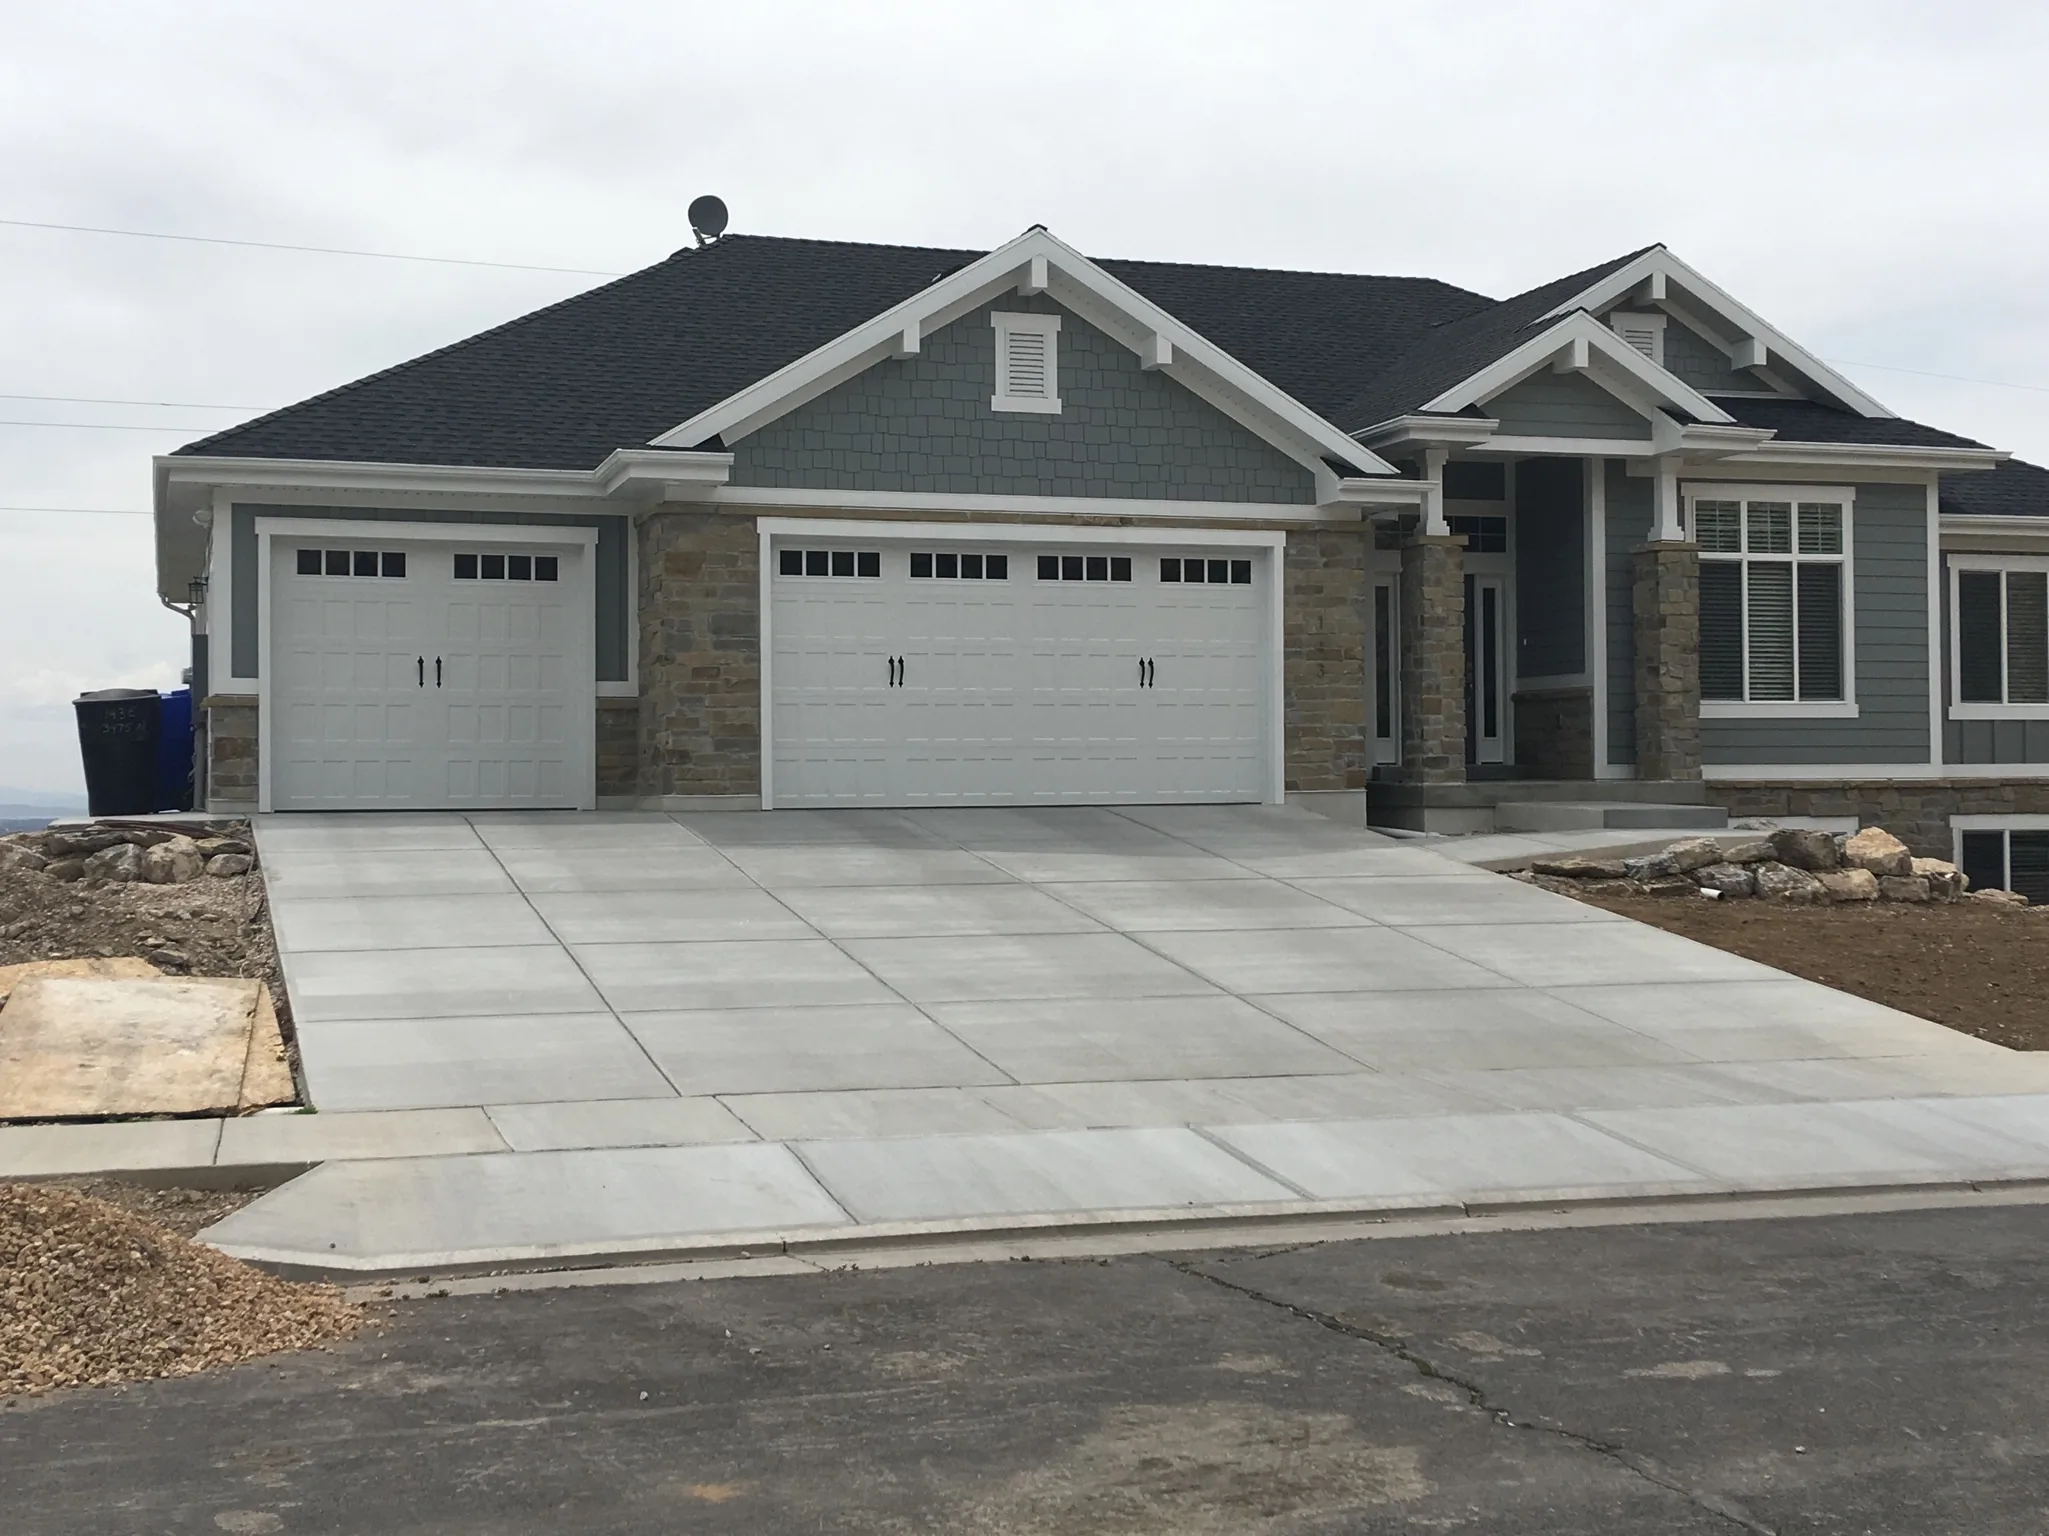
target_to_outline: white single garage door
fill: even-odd
[[[575,808],[589,804],[594,763],[593,623],[586,547],[277,535],[271,539],[269,732],[265,756],[272,809]]]
[[[772,803],[779,807],[1067,804],[1261,801],[1271,797],[1272,682],[1269,548],[842,539],[778,534],[770,546]]]

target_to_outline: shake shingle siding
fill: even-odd
[[[918,356],[879,364],[735,444],[734,485],[955,494],[987,494],[1306,504],[1315,500],[1312,473],[1162,373],[1144,371],[1132,351],[1049,300],[1012,297],[978,309],[923,340]],[[1056,350],[1060,412],[1056,415],[991,411],[996,376],[992,310],[1062,314]]]

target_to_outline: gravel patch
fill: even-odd
[[[349,1338],[366,1325],[368,1313],[333,1287],[286,1282],[195,1242],[167,1223],[73,1188],[33,1184],[0,1184],[0,1397],[77,1386],[95,1386],[196,1373],[281,1351],[313,1348]],[[158,1202],[183,1225],[202,1216],[201,1201],[172,1199],[174,1192],[157,1191]],[[126,1202],[148,1206],[151,1199],[131,1189]]]

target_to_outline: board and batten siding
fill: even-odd
[[[1943,701],[1945,728],[1944,758],[1946,763],[2036,765],[2049,764],[2049,719],[1961,720],[1950,718],[1954,697],[1954,681],[1951,669],[1952,581],[1949,556],[1943,562],[1941,601],[1943,629],[1941,649]]]
[[[628,681],[628,648],[638,641],[629,633],[632,609],[628,588],[628,519],[617,515],[235,504],[231,516],[232,611],[229,617],[232,675],[237,678],[260,677],[258,585],[259,544],[255,524],[259,516],[331,520],[450,524],[449,538],[458,538],[455,528],[465,524],[594,527],[598,532],[595,560],[595,682]]]
[[[1499,433],[1504,436],[1548,436],[1605,439],[1648,440],[1652,434],[1650,421],[1580,374],[1556,374],[1547,370],[1534,374],[1485,401],[1480,409],[1500,422]]]
[[[1929,677],[1926,490],[1917,484],[1868,484],[1855,487],[1853,567],[1856,719],[1709,719],[1702,722],[1703,761],[1708,765],[1836,763],[1882,765],[1929,761]]]
[[[731,445],[735,456],[731,485],[852,491],[1309,504],[1316,498],[1313,472],[1161,372],[1144,370],[1132,350],[1047,298],[1009,295],[925,336],[915,357],[884,360]],[[1058,415],[994,411],[996,343],[991,311],[1057,314],[1062,318],[1056,344]]]
[[[1524,459],[1515,466],[1515,556],[1518,639],[1516,674],[1520,677],[1547,677],[1577,674],[1586,670],[1585,583],[1585,515],[1581,459]]]

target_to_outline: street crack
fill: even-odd
[[[1691,1504],[1757,1536],[1780,1536],[1778,1529],[1757,1519],[1736,1502],[1692,1484],[1654,1459],[1617,1444],[1564,1426],[1521,1420],[1493,1400],[1483,1385],[1429,1359],[1404,1340],[1321,1311],[1294,1303],[1204,1270],[1185,1260],[1163,1259],[1164,1263],[1184,1275],[1291,1315],[1346,1338],[1369,1345],[1405,1363],[1428,1380],[1444,1384],[1464,1394],[1470,1406],[1488,1415],[1501,1428],[1554,1437],[1612,1462],[1638,1478],[1686,1499]]]

